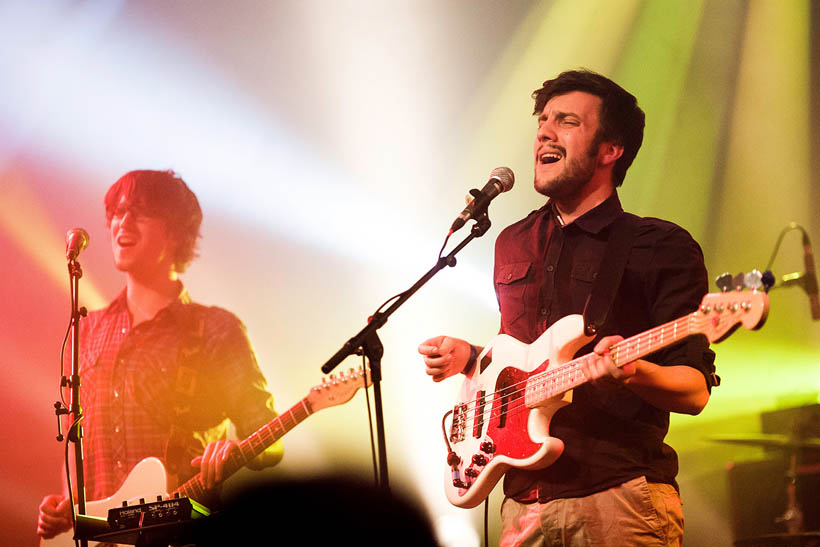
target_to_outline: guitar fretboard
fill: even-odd
[[[239,452],[233,452],[230,458],[225,464],[223,474],[223,479],[233,474],[260,454],[266,449],[313,413],[307,398],[303,398],[301,401],[282,414],[261,427],[253,434],[239,443]],[[206,494],[206,490],[200,479],[199,473],[179,487],[176,491],[182,496],[202,500]]]
[[[704,315],[697,311],[621,341],[610,348],[610,356],[616,366],[620,367],[690,336],[701,332],[701,325]],[[582,366],[587,360],[596,358],[596,354],[588,354],[528,379],[525,392],[525,401],[528,406],[535,404],[574,388],[586,382]]]

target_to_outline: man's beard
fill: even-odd
[[[562,172],[550,180],[540,182],[536,179],[535,188],[539,193],[554,199],[560,199],[577,194],[591,179],[595,173],[598,144],[596,138],[581,157],[570,161]]]

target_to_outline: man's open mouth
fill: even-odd
[[[549,152],[541,155],[539,159],[541,164],[549,164],[554,163],[558,161],[562,158],[561,154],[556,152]]]

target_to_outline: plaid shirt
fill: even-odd
[[[151,319],[132,328],[124,290],[107,308],[93,312],[81,324],[81,402],[84,414],[84,444],[86,489],[89,501],[113,495],[135,464],[150,456],[162,458],[171,473],[187,478],[197,472],[188,464],[191,458],[202,453],[206,443],[226,437],[228,420],[233,421],[240,437],[246,436],[275,417],[272,395],[268,391],[243,324],[236,316],[226,310],[194,304],[184,289],[177,299]]]

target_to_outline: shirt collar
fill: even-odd
[[[569,226],[574,226],[586,232],[596,234],[611,224],[623,211],[623,209],[616,190],[609,197],[597,206],[583,214],[568,225],[564,225],[560,220],[560,216],[552,200],[549,200],[545,207],[553,216],[558,226],[563,229]]]
[[[181,309],[182,306],[190,304],[192,300],[186,288],[182,286],[179,294],[170,304],[157,313],[156,317],[167,310],[173,313]],[[127,298],[126,288],[123,288],[119,294],[110,304],[106,310],[107,314],[128,313]]]

